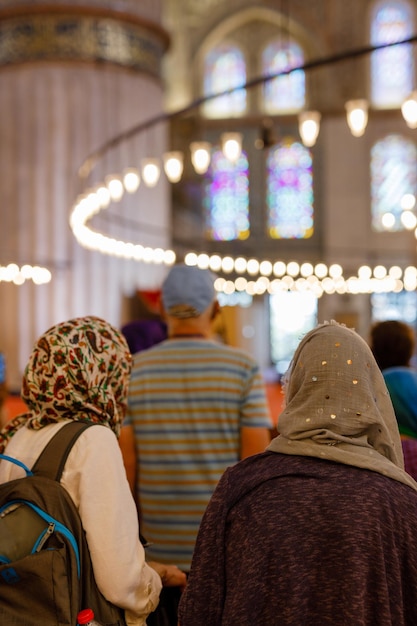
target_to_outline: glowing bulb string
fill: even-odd
[[[259,269],[263,263],[253,259],[258,264],[257,269],[249,272],[249,279],[246,283],[238,278],[239,283],[221,278],[223,288],[260,292],[276,288],[291,289],[314,288],[319,296],[325,293],[370,293],[376,291],[391,291],[414,290],[417,285],[417,268],[406,268],[403,277],[391,275],[386,269],[381,276],[375,275],[364,276],[359,274],[345,279],[342,270],[340,275],[336,277],[325,275],[298,276],[292,272],[274,275],[274,271],[265,274]],[[121,241],[92,230],[87,226],[88,221],[109,204],[111,200],[119,202],[123,194],[123,177],[115,176],[119,192],[103,201],[101,192],[106,188],[100,184],[94,189],[80,194],[73,207],[70,218],[70,225],[76,238],[84,247],[115,256],[133,260],[171,265],[176,261],[176,253],[172,250],[155,249],[130,242]],[[172,113],[162,113],[123,132],[106,142],[103,146],[87,157],[79,169],[79,177],[84,186],[96,163],[111,149],[158,124],[183,116],[210,100],[224,96],[243,88],[249,89],[300,69],[306,71],[368,54],[383,48],[410,43],[417,41],[417,35],[399,41],[373,46],[368,46],[308,62],[298,66],[272,74],[255,78],[242,85],[236,86],[221,92],[201,97],[182,109]],[[219,255],[213,255],[216,260],[212,269],[226,274],[232,270],[228,269],[228,262],[236,270],[233,258],[225,257],[217,268]],[[200,255],[191,252],[185,255],[186,263],[204,266],[206,262],[205,255]],[[246,266],[245,273],[249,266],[250,259]],[[272,267],[284,261],[277,261]],[[250,279],[258,275],[256,280]]]

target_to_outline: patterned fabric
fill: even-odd
[[[368,345],[356,332],[336,323],[324,323],[306,334],[295,352],[285,384],[286,407],[278,419],[279,436],[274,439],[269,446],[270,450],[286,454],[312,456],[375,471],[408,485],[417,491],[417,484],[404,470],[401,442],[397,423],[390,397],[381,372]]]
[[[199,523],[211,494],[224,470],[240,459],[240,427],[271,428],[263,382],[257,365],[250,356],[243,352],[217,342],[201,339],[171,339],[135,356],[129,392],[129,418],[134,428],[138,462],[138,499],[141,511],[141,529],[147,540],[153,544],[148,549],[148,558],[178,565],[185,570],[189,570]]]
[[[185,626],[417,626],[417,493],[407,486],[375,472],[316,458],[266,452],[246,459],[225,472],[208,506],[201,524],[187,586],[180,602],[178,622]]]
[[[31,412],[15,417],[0,433],[0,451],[3,452],[8,440],[23,425],[35,430],[64,419],[83,419],[96,423],[106,423],[118,437],[126,409],[127,396],[131,366],[131,355],[126,341],[122,334],[105,321],[96,317],[80,317],[58,324],[43,334],[36,343],[25,370],[21,395]]]

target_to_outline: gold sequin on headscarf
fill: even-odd
[[[406,484],[417,490],[417,484],[404,470],[400,437],[392,404],[384,380],[368,345],[357,333],[335,322],[322,324],[303,337],[294,355],[285,383],[286,405],[278,420],[279,436],[272,441],[268,449],[286,454],[311,456],[375,471]]]
[[[17,417],[0,432],[0,450],[4,450],[7,441],[22,424],[36,430],[62,419],[83,420],[107,424],[118,437],[126,408],[129,380],[131,368],[131,357],[126,340],[120,332],[105,321],[96,317],[91,316],[76,318],[56,325],[43,334],[36,343],[25,370],[22,388],[22,397],[30,409],[29,413]]]

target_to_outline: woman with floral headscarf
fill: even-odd
[[[97,585],[107,600],[124,609],[127,624],[137,626],[145,624],[146,616],[157,607],[161,585],[161,577],[145,561],[144,550],[140,542],[136,507],[128,485],[121,455],[117,440],[124,417],[131,365],[131,356],[125,338],[108,323],[96,317],[81,317],[56,325],[43,334],[35,345],[23,376],[22,397],[30,411],[13,419],[0,433],[0,451],[18,459],[31,468],[46,445],[57,431],[71,420],[86,420],[106,427],[86,429],[73,446],[66,462],[61,481],[78,508],[86,535]],[[0,483],[22,476],[24,471],[12,463],[0,461]],[[168,578],[183,575],[175,568],[162,570]]]
[[[228,469],[220,480],[201,523],[187,586],[181,601],[179,614],[181,626],[250,626],[254,624],[288,626],[415,626],[417,622],[417,483],[404,471],[400,438],[393,409],[382,375],[366,342],[354,331],[333,322],[320,325],[305,336],[295,352],[285,385],[286,405],[278,420],[279,434],[264,453],[253,456]]]

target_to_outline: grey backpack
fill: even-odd
[[[75,626],[77,622],[77,613],[84,608],[92,608],[96,619],[105,626],[125,626],[124,612],[106,600],[97,588],[85,535],[77,509],[68,493],[59,481],[68,455],[75,441],[84,429],[94,424],[83,422],[70,422],[58,431],[46,447],[31,470],[19,461],[5,455],[0,455],[1,462],[14,462],[25,469],[26,476],[0,485],[0,624],[6,626]]]

